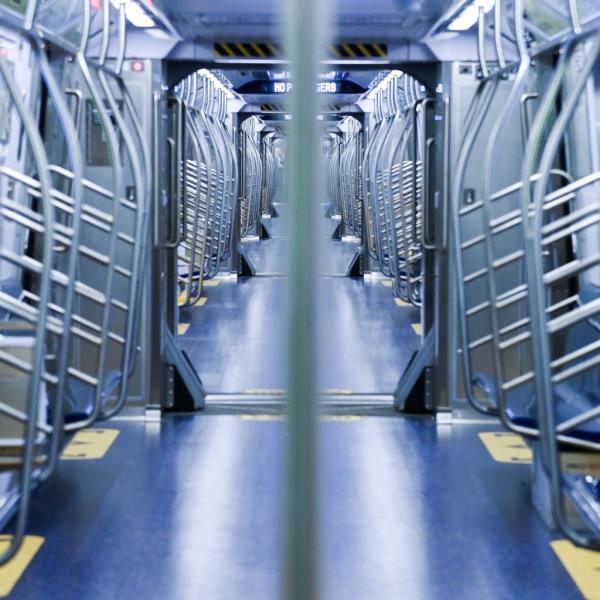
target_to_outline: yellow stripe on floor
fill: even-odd
[[[197,303],[193,306],[201,307],[205,306],[208,300],[209,299],[205,297],[201,297]]]
[[[282,389],[258,388],[254,389],[248,389],[244,390],[244,394],[251,395],[285,395],[287,390]]]
[[[266,414],[246,414],[241,415],[241,419],[246,421],[265,422],[275,422],[284,421],[288,418],[284,415]],[[355,422],[362,421],[365,417],[357,415],[322,415],[319,420],[326,422]]]
[[[186,323],[180,323],[178,326],[178,335],[182,336],[186,334],[189,329],[191,325],[192,324]]]
[[[508,432],[484,432],[478,434],[481,440],[494,460],[501,463],[522,464],[528,464],[532,462],[533,455],[531,450],[526,444],[522,436]]]
[[[213,280],[207,280],[203,282],[203,286],[206,287],[218,287],[220,284],[220,282],[221,281],[212,279]]]
[[[119,435],[119,430],[115,429],[85,429],[76,433],[74,437],[64,450],[62,455],[62,459],[69,460],[95,460],[103,458]]]
[[[561,469],[571,474],[581,475],[585,476],[589,475],[600,479],[600,455],[596,453],[576,452],[560,452]]]
[[[382,280],[381,282],[384,287],[390,287],[390,289],[393,285],[393,281],[391,280]]]
[[[415,324],[411,324],[412,328],[417,335],[422,335],[422,325],[419,323]]]
[[[35,536],[25,536],[22,546],[14,558],[5,565],[0,567],[0,598],[6,597],[10,594],[17,583],[30,564],[45,541],[43,537]],[[8,549],[12,536],[2,535],[0,538],[0,555]]]
[[[332,389],[327,389],[323,391],[324,396],[325,395],[350,395],[354,394],[352,389],[342,388],[330,388]]]
[[[256,414],[247,414],[245,415],[241,415],[242,420],[249,421],[269,422],[278,421],[284,421],[286,416],[282,415]]]
[[[402,307],[409,307],[413,306],[411,304],[406,302],[399,298],[395,298],[394,300],[397,306]]]
[[[550,543],[553,549],[586,600],[600,600],[600,552],[579,548],[567,540],[557,540]]]

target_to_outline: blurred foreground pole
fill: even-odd
[[[316,183],[319,179],[317,114],[318,102],[316,87],[321,50],[324,46],[325,0],[286,0],[286,47],[294,84],[288,106],[292,116],[289,129],[286,183],[286,197],[289,204],[288,341],[288,438],[287,455],[288,477],[285,591],[285,600],[313,600],[317,598],[316,474],[317,351],[316,336],[317,299],[316,294],[316,253],[318,242],[318,209],[320,198]]]

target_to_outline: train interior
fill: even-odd
[[[302,599],[600,599],[600,9],[596,0],[386,0],[333,2],[254,0],[0,0],[0,599]]]

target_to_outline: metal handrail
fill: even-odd
[[[26,531],[31,492],[31,482],[34,468],[35,438],[37,432],[38,408],[40,387],[44,371],[45,343],[47,332],[48,303],[50,296],[50,269],[44,269],[40,275],[38,295],[40,299],[37,310],[36,338],[27,393],[26,411],[28,418],[25,426],[19,502],[16,520],[15,532],[6,549],[0,556],[0,565],[4,565],[15,556],[22,544]],[[4,81],[24,128],[38,172],[41,211],[46,234],[43,238],[42,255],[45,264],[51,264],[53,251],[51,234],[53,227],[52,207],[50,197],[50,183],[47,159],[43,143],[35,121],[25,104],[20,90],[4,57],[0,56],[0,74]]]
[[[577,545],[600,549],[600,535],[596,532],[581,532],[572,525],[567,516],[563,502],[563,480],[559,454],[559,443],[572,441],[579,447],[600,451],[600,444],[578,439],[564,433],[598,417],[598,410],[591,410],[585,417],[558,424],[555,409],[552,366],[553,362],[549,336],[551,332],[547,314],[544,276],[545,272],[544,259],[542,253],[544,234],[544,200],[555,157],[592,70],[600,54],[600,34],[596,33],[592,38],[586,56],[577,73],[570,93],[564,100],[559,114],[548,136],[541,156],[539,169],[541,176],[532,193],[530,185],[524,186],[522,192],[522,203],[529,284],[529,299],[533,334],[537,349],[535,356],[535,384],[541,433],[542,463],[548,475],[553,516],[562,532]],[[566,75],[568,60],[576,45],[573,39],[567,46],[561,60],[563,66],[561,73]],[[541,134],[533,138],[527,166],[530,170],[533,156],[541,146]],[[528,218],[531,205],[534,210],[533,218]],[[576,27],[573,33],[578,34]],[[582,41],[579,35],[577,41]]]
[[[116,226],[111,228],[108,254],[110,263],[107,269],[105,292],[107,301],[104,308],[100,326],[101,330],[99,334],[100,342],[97,377],[91,412],[84,418],[78,421],[65,424],[65,431],[72,432],[90,426],[100,415],[102,411],[102,385],[105,377],[110,327],[111,302],[115,269],[115,263],[117,236]],[[118,139],[110,117],[95,82],[84,52],[80,49],[76,55],[75,60],[101,120],[106,136],[108,150],[111,156],[112,172],[113,222],[118,224],[118,216],[123,178]],[[84,30],[89,31],[90,15],[89,3],[83,0],[84,10]],[[112,105],[111,109],[116,121],[118,110],[117,105]],[[101,84],[106,92],[106,80],[100,79]],[[88,45],[82,43],[83,50]],[[108,97],[109,105],[112,97]],[[105,19],[103,26],[107,27]]]
[[[147,165],[142,155],[144,151],[143,135],[137,130],[135,112],[131,104],[124,99],[129,96],[120,76],[115,80],[123,98],[124,108],[128,110],[133,125],[132,130],[137,133],[139,147],[135,142],[134,137],[123,117],[107,77],[107,73],[102,71],[98,75],[103,89],[113,113],[116,125],[121,135],[130,163],[136,194],[135,211],[134,244],[131,273],[129,287],[127,315],[124,334],[125,342],[121,364],[122,377],[118,389],[117,402],[108,410],[102,410],[99,416],[103,420],[115,415],[124,407],[127,397],[128,383],[133,370],[132,363],[135,350],[136,323],[140,318],[135,310],[141,290],[143,251],[143,246],[146,235],[147,196],[150,190],[143,165]],[[124,5],[120,4],[119,14],[123,16],[118,21],[120,42],[117,60],[117,73],[120,73],[126,48],[126,38],[124,12]]]
[[[463,185],[469,159],[477,137],[492,103],[498,79],[480,81],[466,116],[464,127],[465,133],[460,146],[454,170],[454,183],[450,197],[453,231],[454,250],[457,258],[455,266],[457,289],[457,300],[459,316],[459,327],[465,390],[466,396],[470,405],[478,411],[484,414],[498,416],[498,407],[483,404],[477,399],[473,387],[473,374],[471,362],[471,354],[470,339],[467,321],[467,300],[464,286],[466,278],[462,261],[463,248],[461,242],[462,238],[461,225],[461,213]]]
[[[501,145],[497,142],[511,117],[519,107],[527,77],[530,71],[531,61],[529,55],[522,44],[518,44],[520,55],[520,62],[509,95],[491,129],[485,151],[483,202],[481,210],[483,217],[484,241],[488,267],[485,279],[489,301],[489,312],[493,342],[492,357],[493,377],[498,413],[503,425],[513,432],[532,437],[539,437],[539,429],[516,424],[508,415],[508,401],[505,383],[502,336],[503,336],[498,305],[500,294],[497,288],[494,264],[498,260],[495,256],[494,231],[492,225],[492,185],[493,175],[498,164]],[[522,40],[525,34],[522,22],[522,0],[514,0],[515,32],[518,40]],[[517,282],[513,287],[518,288],[521,282]],[[528,347],[530,356],[532,349]],[[518,332],[522,328],[514,330]]]

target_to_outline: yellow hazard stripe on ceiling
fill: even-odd
[[[552,548],[575,583],[586,600],[600,600],[600,552],[597,552],[577,547],[567,540],[557,540],[550,543]]]
[[[525,442],[522,436],[508,432],[484,432],[479,434],[479,438],[485,446],[489,453],[496,462],[516,464],[531,464],[533,457],[532,452]]]
[[[218,42],[214,44],[214,56],[220,58],[256,58],[260,59],[277,58],[281,58],[283,53],[280,46],[276,44],[260,42]]]
[[[330,53],[332,57],[337,58],[353,59],[374,58],[386,58],[388,54],[388,46],[384,43],[372,43],[362,42],[360,43],[348,42],[347,42],[331,46]]]
[[[71,441],[64,450],[61,458],[65,460],[95,460],[103,458],[119,435],[119,430],[115,429],[97,429],[84,429],[76,433]]]
[[[284,108],[282,105],[274,104],[262,104],[260,108],[261,112],[284,112]]]
[[[286,57],[281,45],[273,43],[256,41],[248,42],[240,42],[222,41],[214,44],[214,56],[218,58],[229,58],[282,59]],[[384,43],[358,42],[346,42],[329,46],[329,58],[352,59],[367,59],[386,58],[388,54],[388,45]]]
[[[0,598],[8,597],[30,564],[45,541],[43,537],[35,536],[25,536],[21,547],[13,559],[6,564],[0,567]],[[8,549],[12,536],[6,535],[0,536],[0,555]]]

